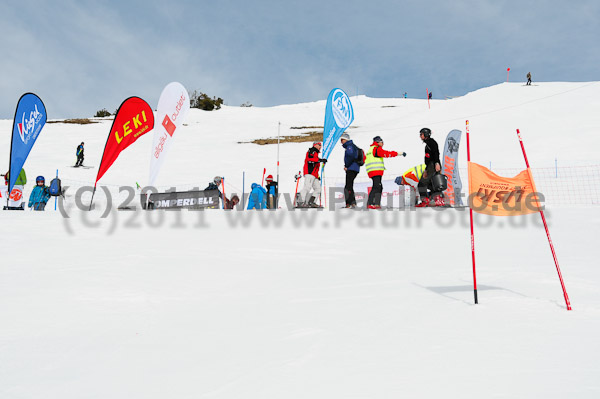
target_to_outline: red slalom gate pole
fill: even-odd
[[[263,174],[261,184],[261,186],[264,186],[264,179],[266,171],[266,168],[263,169]]]
[[[469,203],[470,215],[470,223],[471,243],[472,261],[473,273],[474,295],[474,303],[478,304],[477,286],[476,275],[475,247],[474,242],[474,234],[473,211]],[[466,120],[466,127],[467,147],[467,151],[468,161],[470,164],[470,152],[469,129],[469,122],[470,121]],[[470,175],[469,180],[470,182]],[[470,189],[469,192],[470,195]],[[467,200],[470,201],[470,199]]]
[[[221,180],[223,192],[223,200],[222,198],[223,205],[223,209],[226,209],[225,205],[226,201],[226,197],[224,181],[224,177],[222,177]]]
[[[429,95],[428,88],[426,88],[426,91],[428,103],[428,107],[430,110],[430,104]]]
[[[546,233],[555,264],[560,282],[562,288],[567,310],[572,310],[569,298],[568,297],[559,265],[551,237],[549,231],[545,216],[543,211],[540,206],[540,213]],[[522,139],[519,129],[516,130],[524,157],[530,180],[534,183],[533,177],[531,174],[530,167]]]
[[[510,68],[507,68],[507,82],[509,82],[509,76]]]

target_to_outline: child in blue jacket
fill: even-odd
[[[256,183],[253,183],[251,186],[252,189],[249,196],[248,205],[248,210],[253,209],[266,209],[266,196],[267,192],[264,188]]]
[[[28,203],[28,207],[32,208],[37,211],[43,211],[50,197],[49,188],[45,184],[45,178],[42,176],[38,176],[36,179],[36,185],[30,195]]]

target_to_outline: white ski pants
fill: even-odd
[[[303,203],[307,203],[309,200],[311,191],[313,191],[312,195],[317,198],[321,191],[321,181],[313,175],[304,175],[304,185],[300,193],[300,199]]]

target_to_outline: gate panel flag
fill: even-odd
[[[159,99],[157,110],[157,119],[160,123],[155,130],[151,156],[149,179],[148,186],[153,185],[163,163],[176,131],[182,124],[185,119],[190,108],[190,101],[188,93],[184,86],[177,82],[171,82],[163,90]]]
[[[13,130],[11,142],[11,146],[9,170],[10,171],[8,192],[10,193],[29,154],[33,146],[46,122],[47,118],[46,109],[41,99],[36,95],[32,93],[25,93],[19,100],[17,104],[13,125]]]
[[[469,181],[469,206],[476,212],[496,216],[508,216],[523,215],[531,213],[538,212],[542,209],[531,173],[529,168],[524,170],[514,177],[510,178],[499,176],[494,173],[485,167],[469,161],[468,165]]]
[[[448,187],[445,193],[447,199],[451,206],[461,206],[462,204],[461,194],[462,188],[462,184],[459,173],[458,164],[458,153],[460,145],[461,134],[461,130],[451,130],[447,136],[444,147],[441,168],[443,174],[447,176],[448,180]]]
[[[354,120],[353,108],[348,95],[341,89],[335,87],[329,94],[326,106],[325,115],[323,139],[323,148],[322,157],[327,159],[342,134]]]
[[[132,144],[140,137],[150,131],[154,128],[154,115],[150,106],[142,99],[138,97],[130,97],[122,103],[117,112],[109,133],[96,179],[96,183],[106,172],[111,167],[122,151]]]

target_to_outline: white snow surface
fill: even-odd
[[[51,179],[57,171],[69,189],[65,203],[67,219],[49,202],[46,212],[1,212],[3,255],[0,272],[0,398],[566,398],[600,398],[600,274],[595,234],[600,228],[599,206],[547,206],[546,215],[573,310],[567,312],[555,265],[539,215],[511,218],[494,218],[475,214],[475,240],[479,304],[473,304],[473,275],[468,211],[462,209],[402,211],[204,211],[117,211],[114,205],[103,219],[106,204],[98,191],[98,208],[88,213],[73,206],[74,189],[93,184],[112,120],[89,125],[46,124],[26,163],[26,199],[37,175]],[[430,127],[441,148],[447,132],[470,124],[472,161],[509,168],[525,168],[515,129],[520,128],[532,167],[553,166],[557,158],[562,165],[599,164],[600,82],[540,82],[529,88],[520,83],[504,83],[449,100],[425,100],[352,97],[356,120],[349,131],[356,144],[367,150],[373,136],[382,135],[387,150],[407,151],[407,158],[386,159],[386,176],[392,178],[422,161],[424,148],[417,135],[420,127]],[[304,131],[289,127],[323,126],[325,100],[312,103],[262,108],[225,107],[212,113],[192,109],[185,125],[177,134],[157,181],[161,189],[203,187],[216,175],[225,176],[225,193],[242,192],[242,171],[246,172],[245,187],[261,181],[263,169],[276,176],[276,145],[239,144],[257,138],[276,137],[280,121],[282,136]],[[117,194],[119,187],[147,183],[152,132],[124,151],[99,183]],[[281,192],[295,192],[294,174],[301,168],[309,142],[280,145]],[[342,148],[336,147],[326,167],[326,181],[331,185],[343,178]],[[12,120],[0,120],[0,143],[8,166]],[[85,163],[94,169],[69,168],[75,162],[75,147],[85,141]],[[466,138],[463,133],[459,165],[466,168]],[[154,108],[157,99],[146,99]]]

